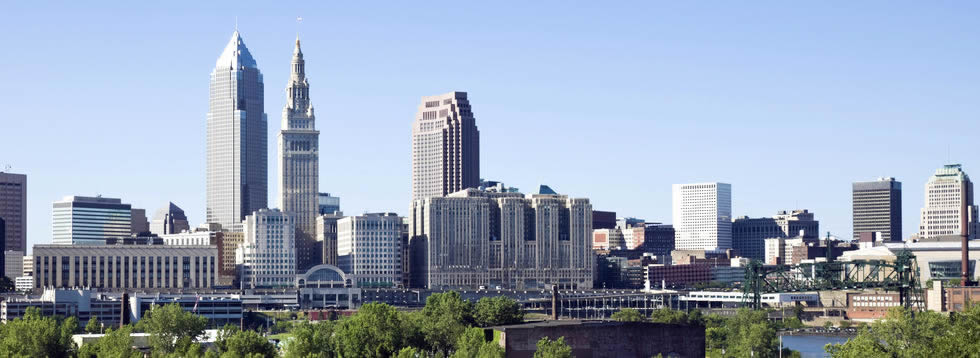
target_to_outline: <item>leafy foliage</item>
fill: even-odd
[[[431,294],[426,300],[426,304],[422,311],[423,318],[422,329],[427,343],[432,349],[445,355],[452,352],[455,344],[466,328],[474,323],[472,304],[468,301],[462,300],[461,296],[455,291]]]
[[[417,358],[424,357],[421,351],[414,347],[408,346],[410,347],[405,347],[400,350],[397,354],[392,356],[394,358]]]
[[[451,356],[451,358],[504,358],[504,350],[498,344],[486,340],[484,330],[480,328],[467,328],[456,344],[456,350]]]
[[[194,341],[203,334],[208,322],[206,318],[183,310],[180,305],[174,303],[161,306],[155,306],[145,313],[136,328],[150,334],[149,343],[155,354],[167,354],[185,352],[190,349]]]
[[[356,314],[340,323],[336,329],[335,338],[338,355],[345,357],[371,357],[386,358],[399,351],[403,346],[403,336],[401,330],[401,319],[397,310],[391,306],[379,303],[369,303],[362,306]]]
[[[60,322],[55,317],[43,317],[39,308],[31,307],[26,310],[25,315],[21,318],[10,321],[0,327],[0,357],[64,357],[71,356],[76,348],[70,336],[78,329],[78,322],[76,318],[72,317]]]
[[[549,337],[544,337],[538,341],[536,345],[536,350],[533,356],[535,358],[572,358],[572,351],[570,346],[565,343],[564,337],[560,337],[556,340],[550,340]]]
[[[482,298],[476,303],[474,311],[474,318],[477,325],[483,327],[522,323],[524,318],[524,313],[523,309],[518,302],[510,298],[503,296],[487,297]]]
[[[257,332],[250,330],[236,332],[225,338],[224,346],[225,350],[221,354],[221,358],[242,358],[246,357],[253,358],[270,358],[279,356],[275,346],[264,337],[260,336]]]
[[[133,349],[133,340],[131,336],[134,328],[130,324],[116,330],[109,328],[103,337],[94,342],[83,345],[79,350],[78,357],[83,358],[107,357],[128,358],[138,358],[144,355],[137,350]],[[89,329],[87,324],[86,329]]]
[[[325,322],[298,324],[292,331],[293,338],[286,344],[285,357],[290,358],[330,358],[334,357],[335,347],[331,338],[336,328],[336,322],[327,321]]]
[[[778,355],[778,339],[775,324],[769,322],[766,311],[755,311],[743,308],[738,310],[735,316],[727,319],[716,315],[710,315],[704,318],[706,329],[706,350],[709,356],[716,357],[772,357]]]
[[[870,325],[859,325],[857,336],[843,344],[827,345],[824,349],[834,357],[900,357],[951,356],[959,357],[976,355],[980,350],[980,306],[969,306],[961,313],[953,313],[948,316],[932,311],[913,312],[900,307],[891,309],[884,319],[875,322]]]
[[[685,312],[668,308],[664,308],[653,311],[649,320],[656,323],[681,324],[689,324],[689,315]],[[700,311],[694,311],[696,316],[700,318]]]
[[[85,331],[88,333],[94,334],[96,333],[100,333],[102,328],[99,320],[97,316],[92,316],[88,321],[88,322],[85,327]]]
[[[646,321],[647,318],[637,310],[630,308],[624,308],[612,314],[610,318],[613,320],[623,322],[641,322]]]

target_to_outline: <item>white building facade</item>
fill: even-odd
[[[672,208],[673,224],[675,231],[675,248],[679,250],[722,250],[732,248],[732,217],[731,184],[713,182],[711,183],[674,184],[672,188]]]
[[[346,273],[355,287],[394,287],[401,286],[402,280],[402,255],[401,226],[402,218],[393,213],[371,213],[358,216],[348,216],[337,221],[337,257],[338,267]]]
[[[281,212],[277,209],[262,209],[246,217],[244,224],[244,240],[236,250],[236,263],[240,268],[240,279],[243,287],[291,287],[295,284],[296,270],[295,220],[293,214]]]
[[[959,164],[950,164],[938,169],[925,185],[925,205],[921,210],[919,237],[925,239],[946,236],[961,236],[961,215],[963,208],[963,201],[966,200],[967,221],[970,228],[969,233],[971,240],[975,237],[975,227],[977,220],[977,208],[974,204],[973,197],[973,185],[969,178]]]

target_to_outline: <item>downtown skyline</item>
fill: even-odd
[[[962,100],[977,87],[944,77],[977,78],[977,70],[957,67],[929,72],[931,55],[891,61],[867,53],[861,61],[845,55],[827,56],[842,66],[806,68],[804,57],[820,58],[820,48],[792,45],[800,56],[777,56],[769,63],[748,64],[758,55],[713,62],[698,55],[731,51],[723,41],[694,45],[708,34],[688,33],[688,43],[627,36],[637,48],[649,43],[656,51],[640,52],[623,39],[605,42],[622,30],[642,29],[641,35],[654,34],[637,17],[593,34],[578,33],[579,44],[550,29],[570,29],[564,20],[589,18],[583,14],[563,10],[539,26],[520,24],[542,48],[527,47],[531,42],[514,41],[522,33],[503,32],[496,41],[477,27],[449,37],[473,36],[475,44],[451,45],[488,55],[476,45],[489,43],[514,56],[464,66],[429,54],[420,59],[389,55],[405,49],[396,39],[439,33],[423,25],[401,35],[370,28],[362,34],[345,26],[354,20],[325,11],[300,11],[305,54],[316,59],[309,67],[321,134],[320,189],[344,198],[344,211],[354,215],[367,211],[390,211],[406,215],[411,197],[411,123],[420,97],[457,90],[468,92],[477,109],[481,136],[481,176],[527,190],[546,183],[560,192],[590,198],[594,209],[670,223],[670,184],[716,181],[732,184],[732,216],[768,217],[778,210],[809,209],[821,222],[823,231],[850,238],[850,183],[889,175],[903,182],[904,236],[916,232],[924,185],[935,168],[951,162],[961,163],[968,174],[980,170],[976,150],[968,143],[980,127],[975,119],[975,104]],[[73,73],[66,88],[49,88],[63,69],[45,70],[36,82],[1,86],[2,127],[28,132],[0,143],[0,165],[11,164],[10,172],[28,174],[28,244],[51,243],[51,203],[67,195],[115,197],[151,213],[172,201],[185,210],[192,226],[204,222],[204,129],[207,106],[207,73],[233,29],[233,16],[208,16],[206,25],[192,15],[186,24],[195,31],[168,33],[139,28],[130,35],[89,23],[67,37],[117,34],[116,41],[95,45],[90,39],[64,49],[80,55],[84,64],[112,53],[127,51],[144,60],[118,64],[125,71],[154,67],[139,76],[119,76],[100,84],[86,80],[88,73]],[[282,107],[295,28],[293,14],[240,14],[240,29],[265,77],[267,114]],[[10,38],[13,56],[1,56],[4,78],[18,79],[33,66],[24,40]],[[963,56],[946,55],[945,62],[973,59],[977,54],[976,44],[937,43],[938,50],[967,50]],[[56,106],[38,119],[39,100],[23,93],[40,93],[72,110]],[[39,151],[23,151],[37,146],[41,127],[54,139]],[[162,48],[126,42],[137,35],[148,36]],[[136,13],[135,17],[161,22],[176,15]],[[902,75],[925,81],[896,84],[885,77]],[[275,183],[277,159],[268,161],[269,182]],[[529,149],[514,143],[536,143],[544,136],[556,138]],[[917,29],[941,34],[952,30],[936,25]],[[272,143],[280,128],[271,123],[267,140]],[[111,71],[111,66],[95,65],[93,76]],[[271,206],[279,189],[274,183],[267,192]],[[759,87],[739,88],[754,74]],[[828,42],[842,35],[830,32],[816,37]],[[619,73],[604,68],[611,64],[633,69]],[[901,48],[884,40],[885,55]],[[788,44],[772,41],[765,54]],[[268,145],[269,158],[277,158],[275,145]],[[145,90],[150,96],[117,92]],[[664,63],[682,71],[671,75]],[[713,79],[720,71],[737,73]],[[909,94],[932,91],[930,96]],[[624,9],[612,9],[599,18]],[[175,60],[173,67],[158,66]],[[780,93],[790,88],[799,94]]]

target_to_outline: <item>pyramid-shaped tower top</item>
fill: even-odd
[[[238,68],[241,66],[252,68],[257,68],[256,62],[248,50],[244,43],[240,33],[236,30],[220,56],[216,63],[216,67],[221,68],[225,67]]]
[[[294,57],[302,58],[303,56],[301,49],[300,43],[300,39],[297,37],[296,39],[294,53]]]

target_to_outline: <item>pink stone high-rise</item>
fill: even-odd
[[[479,133],[466,92],[454,91],[446,94],[423,97],[413,125],[412,154],[412,199],[416,200],[431,197],[440,197],[464,189],[478,187],[480,178],[479,167]]]

